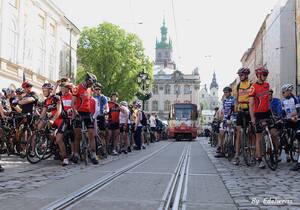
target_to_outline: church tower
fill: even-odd
[[[216,75],[214,71],[212,81],[210,85],[210,94],[212,98],[212,100],[210,104],[211,109],[214,109],[217,105],[218,107],[218,99],[219,101],[218,93],[219,87],[216,80]]]
[[[158,65],[163,67],[164,68],[170,68],[175,70],[175,64],[173,60],[172,62],[172,50],[173,52],[172,42],[170,38],[168,42],[167,38],[168,40],[167,36],[168,30],[165,23],[165,19],[164,18],[162,27],[160,28],[161,34],[161,39],[159,42],[156,38],[156,52],[155,65]]]

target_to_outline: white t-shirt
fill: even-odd
[[[119,116],[119,123],[122,124],[126,124],[126,118],[128,118],[127,123],[131,123],[130,122],[129,116],[130,112],[128,108],[124,106],[121,106],[121,110]]]
[[[151,115],[149,121],[150,119],[150,127],[156,127],[156,121],[155,116]]]

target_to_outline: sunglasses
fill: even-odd
[[[237,75],[241,76],[239,77],[247,75],[242,73]]]
[[[227,91],[225,92],[223,93],[230,93]]]
[[[263,75],[261,76],[267,77],[269,75],[266,73],[260,75]]]
[[[102,90],[99,88],[93,90],[97,91]]]

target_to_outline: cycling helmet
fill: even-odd
[[[272,93],[273,95],[273,91],[274,92],[272,88],[271,90],[270,88],[269,93]]]
[[[17,88],[15,92],[17,92],[15,93],[19,95],[24,93],[24,89],[22,88]]]
[[[34,87],[33,86],[29,81],[24,81],[21,86],[22,86],[22,88]]]
[[[125,106],[127,107],[128,105],[126,101],[122,101],[121,100],[120,105]]]
[[[68,78],[62,78],[60,79],[61,83],[68,82],[70,82],[70,79]]]
[[[283,93],[287,91],[292,91],[294,88],[292,84],[284,84],[281,88],[281,90]]]
[[[231,88],[227,86],[227,88],[226,86],[223,90],[223,92],[232,92],[232,88]]]
[[[6,95],[9,95],[11,94],[15,91],[11,88],[3,88],[2,91],[6,97]]]
[[[95,88],[99,88],[102,89],[102,85],[99,83],[95,83],[93,87]]]
[[[63,82],[59,85],[62,87],[65,87],[69,89],[72,89],[73,88],[73,84],[69,82]]]
[[[250,69],[249,68],[245,68],[243,67],[239,69],[237,73],[237,74],[241,75],[239,74],[244,74],[249,75],[250,73]]]
[[[97,78],[94,74],[87,72],[86,76],[85,81],[91,81],[92,83],[96,83],[97,79]]]
[[[255,69],[256,76],[257,75],[267,74],[268,76],[269,72],[268,69],[267,69],[263,67]]]
[[[139,107],[141,107],[142,103],[141,105],[141,101],[136,101],[135,105]]]
[[[53,89],[53,85],[50,83],[44,83],[42,87],[42,89]]]
[[[110,96],[110,97],[114,96],[118,97],[119,96],[117,92],[112,92]]]

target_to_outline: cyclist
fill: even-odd
[[[33,112],[33,110],[38,101],[38,97],[36,93],[33,91],[32,90],[33,85],[30,82],[26,81],[22,83],[22,87],[24,90],[25,94],[22,98],[22,99],[18,101],[18,105],[19,104],[23,114],[32,114]]]
[[[66,125],[62,117],[62,106],[61,101],[59,96],[51,94],[53,90],[53,86],[49,83],[45,83],[42,87],[43,94],[46,99],[45,99],[44,103],[44,107],[40,116],[40,120],[38,124],[38,128],[39,130],[44,128],[47,123],[50,123],[52,127],[56,128],[57,130],[55,137],[55,143],[59,146],[60,156],[63,158],[62,165],[65,166],[69,164],[66,152],[66,150],[64,142],[64,133],[66,130]],[[50,112],[50,117],[49,119],[46,117],[48,112],[49,114]]]
[[[121,105],[120,108],[119,123],[120,121],[120,133],[121,145],[123,145],[123,148],[120,150],[126,154],[128,153],[127,151],[130,144],[129,145],[129,141],[128,137],[129,129],[128,124],[130,123],[129,116],[130,111],[129,111],[127,102],[125,101],[123,101],[119,104]]]
[[[142,145],[144,150],[145,148],[144,144],[143,146],[142,143],[142,136],[141,138],[143,126],[141,123],[142,119],[142,113],[140,109],[141,109],[141,103],[140,101],[136,101],[134,105],[135,111],[134,111],[136,116],[135,119],[134,135],[134,139],[136,147],[137,150],[141,150],[142,147]]]
[[[105,120],[105,114],[109,113],[109,111],[108,100],[106,96],[102,94],[102,86],[100,83],[96,83],[94,86],[93,91],[94,89],[94,99],[96,100],[96,104],[95,113],[93,117],[95,119],[97,119],[99,129],[104,131],[106,129]]]
[[[240,81],[237,86],[237,102],[236,107],[238,112],[237,114],[237,118],[236,125],[237,123],[236,130],[236,137],[235,152],[236,150],[234,161],[233,159],[233,164],[238,165],[240,161],[239,157],[240,153],[241,139],[241,129],[243,125],[243,121],[245,117],[246,125],[248,125],[251,120],[250,118],[249,107],[249,91],[252,84],[251,83],[248,78],[248,76],[250,72],[249,68],[245,68],[243,67],[239,69],[237,73],[239,76]],[[254,138],[251,134],[251,139],[254,143]]]
[[[108,141],[111,141],[111,138],[113,138],[112,142],[113,144],[113,150],[112,155],[118,155],[118,153],[117,151],[120,139],[119,140],[120,132],[120,120],[119,122],[120,107],[118,103],[117,104],[118,97],[118,93],[116,92],[112,92],[110,96],[110,101],[108,102],[109,110],[108,129]]]
[[[265,163],[262,158],[261,144],[262,134],[263,129],[260,124],[260,121],[266,119],[271,120],[272,116],[270,108],[268,95],[269,95],[270,86],[268,82],[266,82],[269,71],[266,68],[263,67],[255,69],[255,73],[257,78],[257,82],[253,84],[250,89],[249,98],[249,108],[251,119],[251,123],[255,126],[256,132],[255,149],[256,157],[259,163],[259,169],[265,169]],[[277,150],[277,141],[275,141],[276,132],[274,129],[270,129],[272,140],[275,144],[275,150]]]
[[[81,120],[83,120],[88,131],[88,136],[91,153],[91,160],[94,165],[99,163],[96,156],[96,148],[94,134],[94,125],[90,111],[90,107],[92,96],[92,92],[91,87],[95,84],[97,79],[96,76],[90,73],[87,73],[84,82],[80,84],[73,88],[72,93],[73,94],[72,101],[72,106],[74,122],[75,142],[75,153],[73,159],[73,163],[78,163],[79,157],[79,150],[81,138],[81,124],[82,126]],[[76,116],[80,116],[81,119],[76,118]]]
[[[283,99],[282,98],[283,117],[287,119],[287,126],[292,128],[296,131],[296,135],[295,137],[298,141],[300,143],[300,103],[298,98],[294,96],[292,92],[293,90],[293,85],[291,84],[286,84],[281,87]],[[298,160],[296,164],[289,170],[296,171],[300,169],[300,157],[299,153],[300,145],[299,143],[298,146]]]
[[[157,125],[156,127],[155,113],[153,112],[152,112],[150,117],[149,120],[150,122],[151,136],[154,141],[157,141],[157,133],[156,129]]]
[[[232,91],[233,90],[229,87],[225,87],[223,90],[224,95],[223,106],[223,122],[221,126],[220,133],[219,143],[218,144],[220,148],[220,153],[216,154],[215,157],[217,158],[221,158],[225,157],[224,150],[224,141],[225,135],[226,121],[229,120],[230,120],[232,113],[233,115],[234,108],[236,101],[235,97],[231,95]]]

